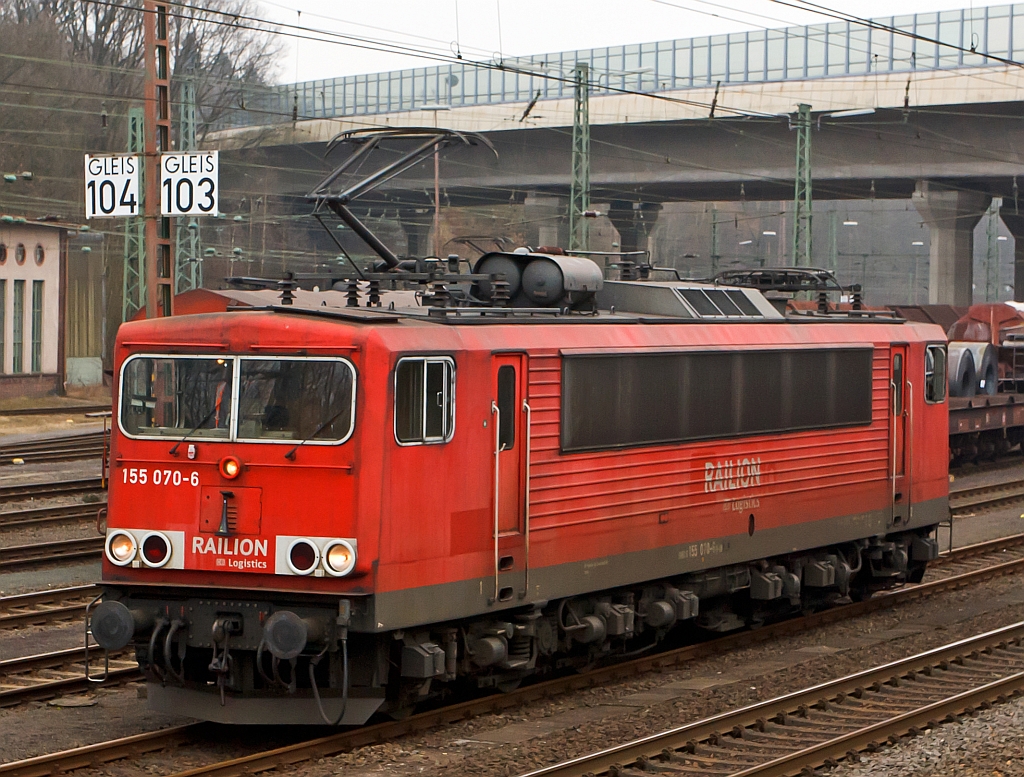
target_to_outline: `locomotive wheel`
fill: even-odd
[[[927,566],[927,562],[910,562],[907,574],[907,582],[909,583],[916,584],[921,583],[925,574]]]
[[[401,721],[407,719],[415,712],[414,705],[407,705],[400,707],[394,708],[387,710],[387,716],[394,721]]]
[[[865,601],[871,598],[875,592],[872,588],[865,586],[851,586],[849,593],[850,599],[854,602],[858,602]]]

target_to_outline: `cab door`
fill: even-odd
[[[491,408],[492,428],[494,537],[495,557],[495,590],[492,598],[497,601],[508,601],[512,596],[516,582],[521,583],[522,574],[525,570],[524,543],[525,472],[526,434],[523,407],[525,384],[526,355],[521,354],[499,354],[492,358],[492,397]]]
[[[890,357],[891,374],[890,387],[890,428],[891,432],[890,447],[890,470],[892,481],[891,525],[898,525],[908,518],[910,498],[909,487],[909,479],[907,475],[908,413],[910,400],[906,376],[907,353],[908,349],[906,344],[892,345]]]

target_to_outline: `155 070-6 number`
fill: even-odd
[[[170,486],[190,485],[196,488],[199,484],[199,476],[197,470],[190,473],[183,473],[179,470],[164,469],[126,468],[123,471],[123,483],[128,484],[148,484]]]

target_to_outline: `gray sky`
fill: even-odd
[[[275,22],[382,40],[419,50],[425,49],[450,55],[458,48],[467,60],[493,59],[500,52],[506,57],[612,45],[626,44],[828,21],[825,17],[764,0],[363,0],[357,3],[334,0],[259,0],[264,17]],[[277,81],[288,82],[437,64],[437,62],[400,54],[369,51],[349,46],[283,37],[285,46]],[[870,17],[1005,4],[978,0],[832,0],[816,0],[823,5]]]

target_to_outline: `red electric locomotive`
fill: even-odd
[[[685,624],[717,632],[918,579],[938,550],[931,532],[948,514],[945,336],[940,328],[867,313],[783,315],[758,290],[679,281],[607,280],[588,258],[527,252],[486,254],[467,275],[419,267],[404,272],[424,292],[388,291],[387,272],[345,281],[339,291],[240,294],[229,310],[125,324],[119,332],[103,601],[92,613],[91,632],[105,649],[136,648],[153,708],[221,722],[361,724],[378,712],[398,714],[461,683],[509,688],[527,676],[648,648]]]

